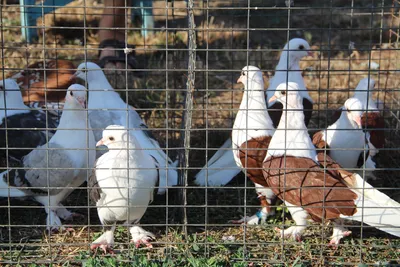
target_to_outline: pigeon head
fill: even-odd
[[[345,102],[344,106],[346,111],[346,114],[348,118],[352,125],[356,127],[361,128],[361,119],[363,112],[363,105],[361,101],[359,99],[355,98],[350,98]]]
[[[300,93],[300,89],[298,84],[294,82],[289,82],[287,83],[281,83],[277,88],[274,95],[269,99],[270,104],[271,103],[277,100],[281,102],[284,108],[291,109],[302,109],[302,97]]]
[[[245,87],[247,87],[249,83],[253,82],[263,84],[263,78],[262,73],[259,68],[258,68],[254,66],[245,66],[242,70],[241,75],[237,81],[237,83],[241,83],[244,84]]]
[[[12,108],[20,107],[23,102],[22,94],[18,85],[15,80],[11,79],[6,79],[4,80],[0,80],[0,106],[1,108],[5,108],[5,106]]]
[[[87,105],[87,98],[86,91],[87,91],[85,87],[79,84],[73,84],[68,88],[65,100],[67,104],[68,103],[72,106],[77,108],[81,108],[86,109]]]
[[[98,76],[100,72],[102,73],[101,67],[92,62],[83,62],[78,66],[77,70],[73,76],[70,78],[74,78],[76,77],[88,82],[94,80]]]
[[[110,125],[104,130],[102,135],[102,139],[97,142],[96,146],[100,146],[104,145],[108,147],[109,148],[119,149],[124,148],[126,149],[128,147],[127,142],[129,141],[128,138],[135,138],[128,134],[128,130],[124,127],[119,125]]]
[[[290,62],[297,62],[301,60],[303,58],[307,56],[311,56],[312,55],[311,48],[307,41],[303,39],[299,38],[293,38],[295,39],[291,39],[284,47],[283,52],[284,53],[289,57],[283,57],[283,60],[289,61],[289,65],[291,65]]]

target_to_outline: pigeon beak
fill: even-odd
[[[96,143],[96,147],[103,146],[104,144],[104,142],[102,138],[101,140],[100,140]]]
[[[268,103],[271,103],[277,100],[277,98],[274,94],[268,101]]]
[[[79,98],[77,99],[80,105],[85,109],[86,109],[86,100],[82,98]]]
[[[244,80],[243,75],[242,75],[238,78],[237,83],[244,83],[243,78]]]
[[[306,52],[309,54],[307,55],[313,57],[314,53],[311,51]]]
[[[355,115],[354,114],[353,119],[360,128],[362,127],[362,123],[361,116],[357,115]]]

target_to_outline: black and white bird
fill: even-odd
[[[158,166],[154,158],[145,152],[142,148],[139,140],[124,127],[117,125],[110,125],[103,132],[102,138],[97,142],[96,146],[106,145],[110,150],[97,159],[94,170],[89,179],[88,185],[91,199],[96,202],[97,209],[99,218],[103,226],[111,225],[111,229],[107,231],[92,243],[91,249],[99,247],[106,253],[114,245],[114,231],[117,223],[122,222],[129,225],[138,223],[146,211],[149,204],[153,199],[153,194],[159,178]],[[135,225],[130,228],[131,240],[138,247],[141,243],[151,248],[150,240],[154,239],[154,235]]]
[[[38,111],[32,110],[24,104],[20,89],[16,82],[12,79],[0,80],[0,109],[1,123],[0,140],[2,149],[0,152],[1,171],[11,167],[14,162],[18,165],[21,159],[35,148],[46,143],[51,138],[55,131],[56,123],[50,118],[47,119],[44,113]]]
[[[267,108],[275,128],[279,123],[282,113],[282,104],[279,99],[270,103],[268,101],[274,94],[276,89],[280,84],[288,82],[296,82],[299,86],[300,93],[303,97],[303,101],[305,120],[306,126],[310,121],[313,108],[313,101],[308,92],[302,75],[299,63],[304,57],[312,55],[311,48],[306,40],[298,38],[293,38],[284,47],[275,70],[275,75],[270,81],[269,86],[266,92]],[[229,139],[213,156],[201,170],[195,175],[195,183],[202,186],[222,186],[228,183],[240,172],[240,168],[237,167],[232,153],[230,152]]]
[[[176,167],[177,162],[173,162],[164,152],[160,147],[158,142],[151,133],[148,128],[134,108],[123,101],[118,93],[113,88],[107,79],[100,67],[94,63],[90,62],[86,62],[79,65],[74,77],[79,77],[87,82],[89,91],[89,102],[88,106],[89,112],[89,117],[94,133],[97,142],[101,139],[102,130],[111,125],[121,125],[127,128],[137,130],[131,132],[138,141],[145,152],[156,159],[160,167],[160,180],[158,194],[164,194],[167,188],[173,186],[177,185],[178,179]],[[97,158],[101,155],[97,153]]]
[[[75,188],[80,186],[87,179],[87,169],[94,165],[95,157],[95,143],[93,133],[90,127],[90,123],[87,119],[86,104],[86,88],[78,84],[73,84],[68,88],[63,112],[57,130],[48,142],[32,150],[31,152],[20,159],[14,158],[14,163],[11,168],[1,173],[0,178],[2,188],[1,192],[1,196],[8,197],[16,197],[33,196],[35,200],[44,205],[47,215],[47,228],[50,230],[57,230],[63,227],[60,218],[65,219],[71,219],[75,215],[66,209],[60,204]]]

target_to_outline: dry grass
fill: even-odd
[[[268,225],[246,228],[224,224],[229,220],[239,218],[244,212],[245,198],[247,215],[255,212],[258,204],[250,182],[244,183],[241,174],[229,184],[230,188],[206,189],[187,188],[188,208],[188,237],[182,234],[181,209],[172,205],[179,205],[179,189],[169,190],[167,197],[158,197],[141,222],[158,236],[153,250],[136,250],[129,244],[126,229],[119,228],[116,235],[116,257],[105,257],[89,252],[89,244],[101,231],[95,209],[89,209],[86,189],[77,190],[63,204],[87,216],[85,220],[76,222],[71,227],[74,231],[48,236],[44,231],[45,214],[42,208],[30,202],[17,200],[1,200],[0,237],[0,261],[6,266],[37,264],[32,266],[48,265],[52,262],[54,266],[127,266],[129,260],[136,266],[178,266],[245,266],[249,263],[269,266],[352,265],[360,263],[383,263],[400,258],[400,241],[371,228],[362,231],[356,223],[352,237],[346,238],[337,251],[327,247],[327,226],[312,225],[301,243],[278,240],[271,225],[292,222],[281,209]],[[375,97],[385,103],[387,123],[387,140],[390,147],[396,148],[400,143],[398,132],[400,52],[394,38],[389,39],[389,28],[398,28],[398,19],[366,13],[367,5],[356,3],[364,15],[350,16],[349,1],[334,1],[335,9],[328,9],[330,1],[313,1],[313,9],[293,9],[290,24],[294,30],[289,33],[291,37],[302,36],[312,43],[316,53],[301,63],[306,83],[316,103],[311,128],[326,127],[328,113],[342,104],[359,80],[369,74],[377,81]],[[287,11],[280,9],[262,9],[276,5],[275,1],[251,1],[259,10],[251,10],[250,31],[246,31],[247,11],[220,8],[247,5],[246,1],[210,1],[209,16],[201,3],[197,3],[196,17],[198,46],[195,100],[193,119],[192,144],[190,151],[190,178],[203,166],[208,156],[226,140],[241,98],[240,86],[235,83],[241,68],[249,62],[264,69],[266,87],[276,65],[280,49],[287,39]],[[158,30],[152,37],[145,39],[135,30],[128,30],[128,42],[137,46],[138,70],[131,70],[126,83],[124,70],[106,73],[116,89],[129,87],[129,102],[135,106],[164,145],[168,142],[169,153],[173,159],[180,145],[180,126],[186,85],[187,51],[187,37],[184,1],[175,1],[175,9],[169,8],[166,14],[164,1],[157,1],[154,10]],[[6,6],[3,10],[3,59],[0,63],[5,77],[11,70],[24,68],[28,64],[43,58],[67,58],[78,64],[85,59],[97,60],[97,39],[96,26],[101,15],[101,4],[93,0],[88,0],[86,12],[81,8],[83,1],[78,1],[45,17],[45,39],[40,38],[37,44],[27,45],[21,41],[18,6]],[[379,162],[385,169],[378,172],[383,179],[371,182],[376,186],[390,189],[384,191],[400,202],[398,175],[400,151],[382,151]],[[58,26],[83,27],[84,13],[88,29],[69,30]],[[379,69],[369,70],[370,61],[379,64]],[[166,26],[177,27],[177,31],[160,29]],[[355,49],[348,50],[349,41],[355,42]],[[207,145],[210,149],[207,154],[201,149]],[[295,1],[298,8],[306,1]],[[222,241],[228,236],[234,241]]]

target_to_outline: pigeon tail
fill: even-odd
[[[241,168],[238,167],[234,158],[232,150],[232,141],[229,137],[221,147],[211,158],[207,163],[195,176],[195,183],[200,186],[206,186],[204,185],[213,186],[223,186],[229,183],[235,176],[241,172]]]

